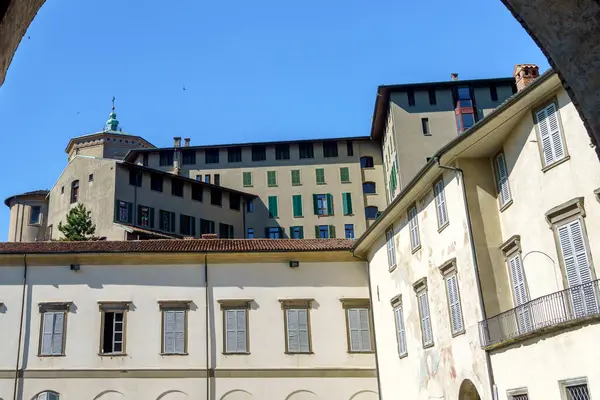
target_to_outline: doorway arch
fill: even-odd
[[[482,400],[474,384],[470,380],[466,379],[460,385],[458,400]]]

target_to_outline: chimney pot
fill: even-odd
[[[457,81],[458,79],[458,73],[451,73],[451,80],[453,81]]]
[[[523,89],[536,79],[539,75],[539,67],[534,64],[517,64],[514,68],[513,75],[515,79],[515,83],[517,88],[517,91],[521,91]]]
[[[184,138],[184,147],[189,147],[190,145],[190,140],[192,139],[188,138]]]
[[[180,147],[181,145],[181,137],[175,137],[173,138],[174,142],[174,147]]]

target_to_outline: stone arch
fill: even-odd
[[[293,392],[284,399],[287,400],[314,400],[318,399],[317,395],[314,393],[310,391],[306,390],[298,390]]]
[[[157,397],[157,400],[183,400],[189,397],[185,392],[178,390],[169,390],[164,392]]]
[[[225,393],[220,399],[221,400],[250,400],[254,397],[248,392],[240,389],[236,389]]]
[[[363,390],[353,394],[350,398],[350,400],[378,400],[378,396],[376,392],[369,390]]]
[[[473,382],[466,378],[461,384],[459,392],[458,400],[481,400],[480,396]]]
[[[120,392],[115,390],[106,390],[101,392],[92,399],[95,400],[116,400],[121,399],[125,396]]]

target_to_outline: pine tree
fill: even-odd
[[[70,241],[83,241],[95,239],[94,235],[96,227],[92,222],[90,217],[91,211],[88,211],[83,204],[78,204],[68,212],[66,216],[66,222],[63,226],[62,222],[59,222],[58,229],[65,237],[61,240]]]

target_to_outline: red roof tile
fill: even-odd
[[[45,254],[52,253],[56,254],[65,253],[119,253],[172,252],[178,253],[195,252],[222,253],[269,252],[300,252],[323,251],[350,251],[355,241],[348,239],[207,239],[184,240],[165,240],[119,241],[95,241],[73,242],[60,241],[46,242],[0,242],[0,254]]]

